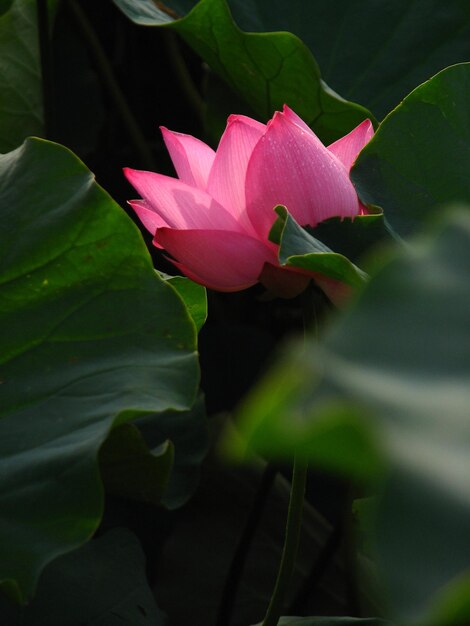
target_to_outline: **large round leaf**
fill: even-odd
[[[383,122],[373,138],[361,153],[352,171],[352,177],[363,200],[382,207],[387,221],[403,236],[420,228],[427,216],[440,210],[447,202],[470,201],[470,111],[468,104],[470,97],[470,62],[447,68],[413,91]]]
[[[376,0],[325,0],[310,2],[303,0],[291,0],[287,11],[284,0],[229,0],[228,4],[239,27],[248,32],[288,31],[298,36],[310,50],[317,60],[324,78],[329,85],[344,97],[367,107],[379,118],[383,118],[408,93],[419,84],[446,66],[468,60],[470,56],[470,5],[463,0],[450,0],[444,4],[438,0],[394,0],[379,5]],[[168,9],[166,13],[156,7],[152,0],[115,0],[132,18],[141,23],[155,23],[156,19],[166,22],[185,14],[196,4],[196,0],[167,0],[164,4]]]
[[[34,138],[17,150],[0,157],[1,257],[0,323],[5,332],[1,334],[0,505],[0,580],[6,581],[9,591],[21,599],[30,596],[40,571],[51,559],[87,541],[98,525],[102,510],[102,490],[96,455],[113,425],[140,415],[172,409],[185,411],[193,403],[198,381],[195,327],[177,293],[156,275],[140,234],[125,214],[94,181],[91,174],[68,149]]]
[[[347,133],[370,114],[367,110],[338,96],[322,81],[319,68],[308,48],[294,35],[288,32],[270,33],[247,33],[240,30],[233,20],[226,0],[202,0],[182,19],[171,21],[177,14],[169,12],[164,13],[149,1],[127,0],[113,0],[132,19],[138,23],[149,25],[168,25],[179,33],[185,40],[237,93],[241,94],[259,117],[265,122],[276,110],[281,110],[285,103],[289,104],[306,122],[310,123],[325,142],[330,142]]]
[[[470,58],[470,5],[464,0],[450,0],[444,3],[437,0],[390,0],[386,3],[375,0],[319,0],[309,2],[304,0],[290,0],[288,10],[284,0],[229,0],[235,19],[245,31],[267,31],[288,30],[301,38],[316,57],[326,82],[344,97],[368,107],[377,117],[382,118],[412,89],[438,71],[451,64],[466,61]],[[170,0],[169,5],[177,9],[183,0]]]

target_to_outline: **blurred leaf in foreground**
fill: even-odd
[[[387,585],[392,616],[422,624],[433,623],[433,616],[439,615],[439,626],[469,621],[467,596],[470,592],[468,530],[470,523],[470,422],[467,415],[470,404],[470,325],[470,284],[467,277],[470,264],[470,213],[466,207],[449,214],[431,236],[423,237],[385,262],[351,310],[336,320],[322,341],[298,345],[271,372],[240,408],[240,427],[245,437],[245,446],[269,456],[289,457],[296,452],[316,464],[357,479],[373,481],[381,493],[374,532],[378,563]]]

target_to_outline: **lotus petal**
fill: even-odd
[[[194,229],[214,229],[238,231],[242,230],[236,219],[209,195],[205,192],[189,185],[177,179],[156,173],[125,168],[124,173],[129,181],[141,195],[145,201],[147,206],[156,212],[171,228]]]
[[[359,204],[356,192],[343,165],[320,141],[312,131],[308,132],[283,113],[276,112],[267,129],[255,147],[248,165],[246,180],[246,198],[248,215],[254,227],[261,237],[267,237],[275,218],[274,207],[280,204],[285,205],[299,224],[314,226],[325,219],[336,216],[353,217],[359,213]]]
[[[371,121],[366,119],[348,134],[338,140],[332,144],[328,146],[328,150],[338,158],[344,166],[348,172],[351,168],[359,153],[362,149],[370,140],[374,134],[374,130]]]
[[[220,141],[210,174],[207,189],[208,193],[213,197],[250,231],[252,230],[252,225],[246,214],[245,201],[245,182],[247,165],[255,146],[266,130],[266,126],[256,121],[241,115],[233,115],[229,117],[226,129]]]
[[[180,180],[188,184],[199,188],[205,191],[207,184],[208,178],[215,156],[214,150],[198,139],[190,135],[174,132],[169,130],[161,126],[162,135],[177,173]]]
[[[163,228],[157,231],[155,241],[175,258],[174,264],[178,267],[190,278],[210,288],[222,291],[233,291],[245,289],[257,283],[265,262],[277,263],[276,256],[272,249],[259,240],[242,233],[212,230],[179,230]]]

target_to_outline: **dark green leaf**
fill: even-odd
[[[42,91],[36,15],[37,9],[35,0],[14,0],[5,6],[6,11],[0,14],[0,57],[1,61],[0,82],[0,153],[5,153],[17,147],[29,135],[42,135],[44,131],[43,118]]]
[[[153,447],[163,445],[168,439],[174,445],[174,463],[165,492],[163,493],[162,504],[169,509],[178,508],[187,502],[189,498],[194,492],[199,482],[200,465],[207,452],[209,444],[204,399],[201,395],[190,410],[177,412],[171,411],[156,414],[139,419],[137,423],[149,446]]]
[[[332,218],[319,223],[314,229],[307,228],[306,230],[332,250],[345,256],[353,262],[363,261],[365,257],[372,255],[378,245],[392,242],[396,242],[396,236],[386,223],[382,210],[364,215],[358,215],[354,219]]]
[[[248,31],[270,31],[287,30],[301,38],[315,56],[327,83],[344,97],[367,106],[380,120],[399,103],[403,97],[418,85],[443,68],[470,59],[470,4],[464,0],[450,0],[444,3],[439,0],[392,0],[381,4],[374,0],[318,0],[314,1],[291,0],[287,9],[284,0],[229,0],[235,19],[242,29]],[[170,7],[177,4],[169,0]]]
[[[464,0],[453,0],[443,3],[438,0],[395,0],[378,5],[376,0],[344,0],[307,2],[303,0],[291,0],[287,11],[284,0],[228,0],[237,24],[246,32],[288,31],[298,36],[309,48],[320,66],[324,80],[344,97],[367,107],[380,119],[399,103],[412,89],[446,66],[470,59],[470,5]],[[164,3],[182,16],[195,4],[195,0],[168,0]]]
[[[167,441],[151,452],[137,427],[132,424],[122,424],[113,430],[101,448],[99,458],[101,475],[106,491],[111,494],[148,503],[159,504],[163,493],[167,487],[173,465],[174,448],[171,442]]]
[[[115,495],[144,502],[163,505],[169,509],[179,508],[186,503],[195,490],[199,482],[200,465],[208,449],[208,436],[204,400],[201,395],[189,411],[170,411],[158,413],[141,418],[136,421],[138,428],[133,424],[123,424],[113,430],[100,451],[100,468],[106,491]]]
[[[235,20],[242,30],[250,32],[289,31],[301,39],[318,61],[324,80],[347,100],[358,102],[367,107],[380,119],[399,103],[412,89],[446,66],[468,60],[470,56],[470,6],[463,0],[451,0],[444,4],[438,0],[395,0],[379,7],[375,0],[343,0],[315,2],[292,0],[287,11],[284,0],[228,0]],[[149,6],[155,12],[155,5],[150,1],[114,0],[134,20],[152,24],[169,21],[169,16],[144,18]],[[182,18],[197,2],[193,0],[168,0],[164,4]]]
[[[327,143],[345,134],[370,114],[358,105],[347,102],[332,92],[321,80],[318,66],[309,51],[299,39],[290,33],[245,33],[236,26],[224,0],[201,0],[186,18],[175,22],[171,25],[204,60],[228,82],[235,91],[241,94],[257,114],[265,121],[285,104],[291,106]],[[307,83],[310,89],[305,89]]]
[[[147,583],[145,571],[145,558],[139,543],[133,534],[123,529],[111,531],[70,554],[60,557],[47,567],[39,584],[37,595],[32,602],[24,611],[21,621],[22,626],[120,626],[127,624],[134,626],[162,626],[167,622],[164,616],[157,608],[152,592]]]
[[[468,105],[470,97],[470,63],[449,67],[416,89],[385,119],[374,137],[361,153],[351,174],[360,195],[365,202],[382,206],[386,219],[399,234],[406,235],[420,229],[424,220],[450,202],[470,201],[470,109]]]
[[[15,0],[0,0],[0,16],[1,16],[9,10],[12,5],[14,1]]]
[[[22,600],[31,595],[40,572],[51,559],[82,544],[93,534],[100,520],[103,505],[97,458],[98,451],[112,427],[140,415],[172,409],[187,410],[194,400],[198,379],[195,329],[179,297],[155,273],[143,241],[128,217],[93,180],[91,173],[66,148],[40,140],[28,140],[21,148],[0,158],[0,205],[3,226],[0,235],[0,270],[1,278],[0,323],[7,332],[1,335],[0,394],[1,398],[0,441],[0,580],[6,581],[9,592]]]
[[[279,250],[279,261],[283,266],[300,268],[321,274],[328,277],[345,283],[354,287],[361,287],[367,279],[366,273],[356,266],[346,257],[333,251],[296,223],[285,207],[279,206],[275,208],[278,217],[273,227],[270,238],[280,245]]]
[[[169,23],[202,58],[238,93],[243,97],[262,120],[266,122],[275,110],[280,110],[285,103],[292,107],[307,123],[311,124],[323,141],[330,142],[347,133],[364,119],[371,116],[367,110],[356,104],[346,101],[333,92],[321,79],[319,68],[307,47],[295,36],[288,32],[272,33],[246,33],[240,30],[234,22],[225,0],[201,0],[186,17]],[[130,18],[139,23],[159,25],[166,23],[161,16],[149,16],[147,3],[128,0],[118,0],[117,4]]]

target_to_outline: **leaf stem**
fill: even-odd
[[[150,170],[156,170],[157,168],[155,161],[151,152],[121,89],[114,75],[111,65],[91,24],[79,3],[75,0],[68,0],[67,4],[71,11],[95,59],[97,68],[105,85],[110,95],[113,100],[137,152],[138,152],[143,166]]]
[[[291,492],[290,497],[284,545],[278,574],[275,586],[267,612],[263,622],[263,626],[277,626],[282,611],[294,568],[297,554],[300,536],[304,498],[307,474],[307,465],[296,457],[294,457]]]

